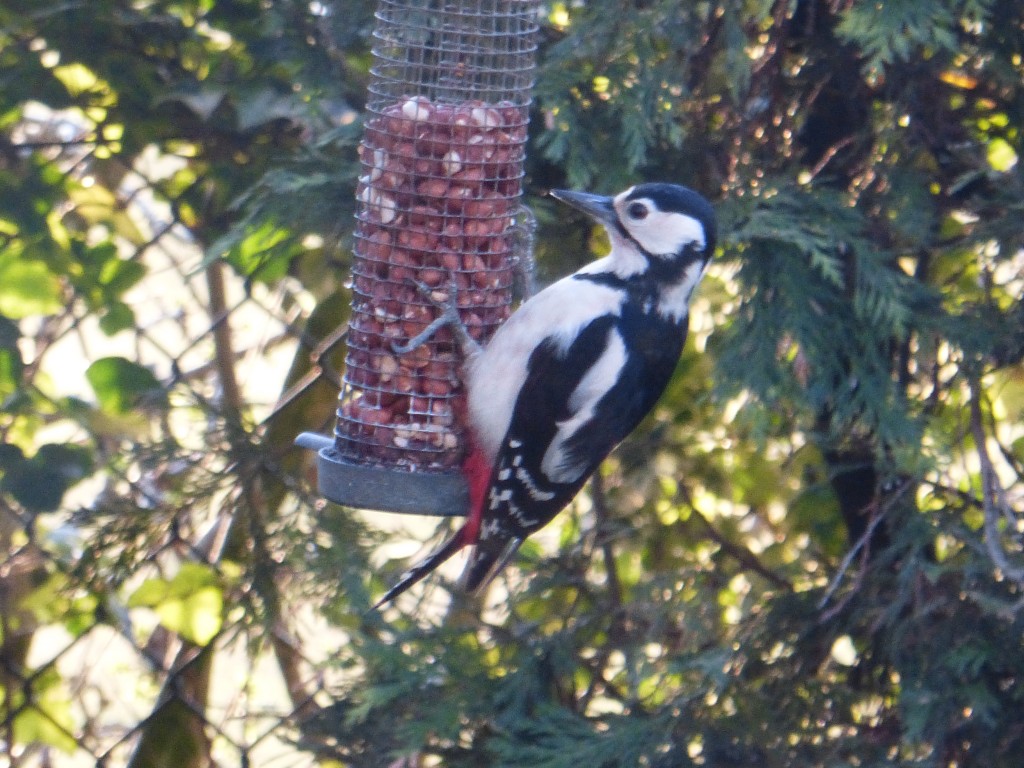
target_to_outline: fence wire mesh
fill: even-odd
[[[291,444],[298,433],[337,426],[338,393],[373,377],[391,406],[403,398],[405,429],[426,428],[425,447],[445,457],[456,447],[452,340],[441,336],[425,366],[410,368],[417,390],[402,390],[400,362],[390,374],[374,333],[382,309],[407,338],[435,308],[415,291],[376,302],[378,286],[409,292],[408,276],[428,285],[439,271],[455,280],[465,321],[483,338],[507,315],[512,291],[512,254],[521,250],[513,225],[520,192],[532,58],[535,2],[479,0],[474,13],[454,13],[452,3],[381,1],[378,88],[369,93],[367,139],[354,159],[356,113],[346,100],[317,105],[248,82],[213,94],[160,88],[161,55],[179,52],[142,42],[138,56],[157,73],[93,95],[105,105],[137,97],[180,132],[169,138],[133,112],[147,138],[131,148],[93,111],[19,103],[19,122],[0,131],[0,176],[39,208],[19,207],[17,223],[38,221],[43,234],[0,220],[2,245],[58,241],[51,254],[29,258],[24,296],[44,296],[10,322],[0,306],[0,617],[0,764],[22,768],[154,765],[154,755],[175,766],[365,764],[336,740],[346,634],[335,613],[340,595],[364,596],[374,533],[348,513],[330,514],[312,491],[313,459]],[[328,241],[353,235],[359,243],[352,287],[358,306],[348,325],[348,295],[342,288],[349,257]],[[302,45],[342,20],[301,5]],[[407,69],[394,70],[395,48],[413,45],[402,65],[436,66],[435,76],[410,91]],[[142,16],[117,17],[126,47],[160,30]],[[426,161],[431,167],[394,180],[381,152],[402,163]],[[22,53],[61,61],[64,54],[38,35]],[[196,48],[216,59],[225,40],[198,28]],[[398,424],[380,442],[391,450],[416,443]],[[289,148],[289,165],[257,162],[268,147]],[[436,257],[408,237],[425,235],[449,241]],[[412,20],[411,37],[394,37],[387,24]],[[371,195],[393,195],[395,221],[382,221],[387,206]],[[457,60],[433,47],[441,38],[459,46]],[[66,71],[80,87],[86,67]],[[303,232],[319,232],[320,244],[302,241]],[[245,206],[261,193],[274,201]],[[150,83],[156,96],[134,93]]]
[[[334,753],[327,725],[331,673],[322,664],[345,639],[315,608],[337,585],[317,587],[308,566],[316,561],[316,536],[329,537],[330,523],[313,520],[319,505],[304,482],[301,452],[289,448],[294,429],[285,418],[288,402],[274,410],[283,390],[305,398],[304,417],[314,413],[307,397],[319,387],[327,404],[320,423],[301,426],[327,428],[341,377],[336,367],[340,332],[312,338],[304,330],[312,299],[297,281],[285,278],[269,284],[248,280],[220,261],[208,263],[166,181],[181,167],[176,159],[153,151],[122,171],[113,205],[128,217],[142,245],[121,244],[116,263],[138,265],[140,279],[122,298],[132,321],[116,334],[103,333],[104,310],[75,299],[55,315],[21,321],[34,330],[23,351],[25,391],[44,386],[55,407],[74,412],[74,400],[92,392],[116,398],[134,387],[136,400],[111,409],[110,421],[74,424],[40,413],[39,459],[93,440],[97,454],[79,467],[81,475],[55,512],[48,503],[33,507],[45,487],[15,487],[9,419],[3,418],[3,485],[0,500],[0,766],[148,766],[156,753],[175,765],[311,765]],[[12,134],[14,145],[31,146],[39,162],[86,189],[95,170],[84,125],[59,113],[33,110]],[[300,580],[311,599],[296,609],[282,594]],[[118,378],[121,389],[106,388],[102,377]]]

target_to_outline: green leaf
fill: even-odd
[[[62,82],[72,96],[82,95],[105,85],[99,79],[94,72],[81,63],[72,63],[74,64],[63,65],[53,68],[53,75]]]
[[[86,377],[96,395],[101,409],[114,414],[123,414],[138,406],[144,399],[155,399],[163,396],[163,388],[152,372],[142,366],[120,357],[108,357],[96,361],[86,370]]]
[[[1011,445],[1011,450],[1013,454],[1019,462],[1024,463],[1024,436],[1016,439]]]
[[[822,483],[806,487],[789,504],[787,517],[795,532],[808,532],[829,556],[837,557],[842,554],[847,546],[846,532],[840,512],[838,500],[833,489],[827,484]]]
[[[121,301],[114,301],[104,308],[99,324],[102,331],[109,336],[114,335],[119,332],[133,328],[135,324],[135,314],[131,307]]]
[[[114,257],[103,265],[99,278],[99,282],[115,294],[120,295],[138,283],[147,273],[146,267],[141,263]]]
[[[988,144],[987,151],[987,159],[989,164],[995,171],[1002,172],[1006,172],[1010,170],[1017,164],[1018,156],[1011,144],[1001,137],[993,138]]]
[[[93,455],[90,449],[84,446],[61,444],[44,444],[38,450],[32,461],[51,467],[69,484],[77,482],[85,477],[92,471],[94,464]]]
[[[23,451],[17,446],[12,443],[0,443],[0,470],[8,471],[25,460]]]
[[[232,242],[224,257],[240,274],[268,283],[276,281],[285,275],[291,261],[302,253],[303,249],[290,232],[268,220],[236,241]],[[215,256],[222,252],[220,248],[231,240],[226,239],[214,244],[209,254]]]
[[[42,262],[24,258],[20,253],[10,250],[0,255],[0,313],[11,319],[19,319],[35,315],[52,315],[61,310],[64,304],[61,298],[61,281]]]
[[[96,615],[99,599],[95,594],[76,589],[72,579],[59,570],[55,570],[43,579],[20,603],[20,607],[29,612],[41,624],[49,624],[60,623],[73,637],[78,637],[95,626],[97,622]]]
[[[20,336],[20,331],[17,325],[7,318],[0,315],[0,403],[15,392],[19,387],[24,365],[17,343]]]
[[[78,744],[73,735],[74,723],[71,714],[71,702],[67,691],[55,669],[50,669],[35,678],[30,704],[20,710],[13,720],[14,739],[15,743],[48,745],[70,754],[77,750]]]
[[[27,462],[7,472],[0,482],[0,490],[10,494],[21,505],[30,512],[43,512],[54,511],[59,507],[66,489],[61,485],[59,475],[45,467],[39,467]]]
[[[202,646],[210,642],[217,634],[222,626],[223,594],[219,588],[213,586],[201,588],[186,598],[169,600],[154,608],[164,626],[177,633],[190,642]]]
[[[172,579],[148,579],[127,599],[128,608],[147,607],[155,611],[162,625],[196,645],[204,645],[210,642],[221,629],[223,618],[223,592],[217,573],[209,566],[197,563],[185,563]]]
[[[26,460],[19,450],[5,450],[1,465],[5,471],[0,483],[0,490],[10,494],[26,509],[32,512],[48,512],[58,508],[66,491],[90,472],[93,464],[91,455],[87,449],[74,446],[47,444],[41,447],[31,459]]]

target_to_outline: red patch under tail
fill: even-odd
[[[466,522],[460,531],[461,540],[464,545],[473,544],[477,542],[482,521],[485,498],[490,485],[492,470],[490,462],[485,454],[470,440],[470,449],[462,465],[462,472],[467,483],[469,499],[469,509]]]
[[[485,454],[472,444],[462,466],[462,471],[468,487],[469,509],[466,522],[452,537],[439,548],[408,570],[390,590],[373,606],[373,610],[391,601],[427,576],[465,546],[477,543],[481,524],[485,497],[490,484],[491,472],[490,464]]]

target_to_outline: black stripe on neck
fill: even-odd
[[[705,260],[705,252],[696,250],[691,246],[687,246],[682,253],[671,257],[652,257],[644,251],[640,251],[647,260],[647,266],[643,271],[624,277],[613,272],[575,273],[574,278],[631,292],[638,289],[644,292],[656,293],[660,288],[676,285],[691,265],[697,262]]]

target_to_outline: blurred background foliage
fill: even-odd
[[[573,269],[604,246],[599,234],[543,197],[554,186],[613,192],[643,179],[685,182],[716,202],[722,246],[693,306],[691,340],[666,398],[575,504],[524,549],[513,568],[481,599],[459,595],[450,570],[380,614],[364,612],[433,531],[433,523],[325,506],[312,493],[309,458],[290,445],[297,432],[329,429],[338,385],[361,109],[368,77],[372,0],[5,0],[0,11],[0,757],[12,766],[130,765],[519,766],[1018,766],[1024,746],[1024,290],[1022,153],[1024,9],[1011,0],[708,0],[584,0],[542,3],[540,57],[528,157],[527,200],[538,216],[537,262],[541,283]]]

